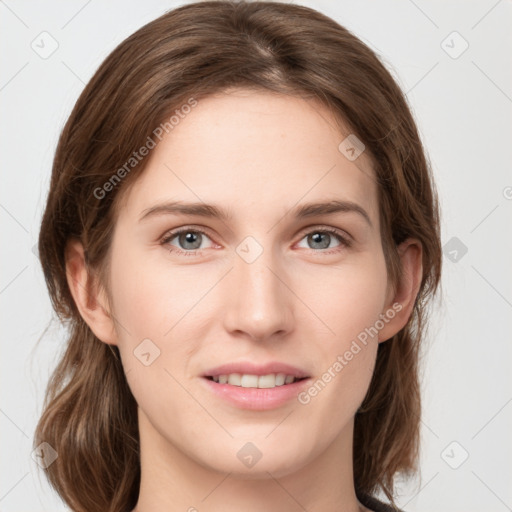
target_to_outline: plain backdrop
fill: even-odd
[[[444,263],[441,299],[432,318],[424,361],[421,478],[399,486],[398,504],[408,512],[446,511],[497,512],[512,510],[512,427],[511,345],[512,309],[512,239],[511,232],[512,192],[512,37],[511,33],[512,5],[511,1],[348,1],[311,0],[298,2],[323,12],[348,28],[374,49],[406,93],[433,167],[441,201]],[[181,3],[155,0],[142,2],[85,0],[33,2],[0,1],[1,66],[0,71],[1,132],[0,245],[1,382],[0,415],[0,512],[68,510],[46,482],[44,475],[31,456],[33,433],[42,405],[44,389],[65,340],[65,330],[55,322],[35,248],[58,136],[81,90],[107,55],[133,31]]]

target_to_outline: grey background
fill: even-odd
[[[512,207],[512,68],[511,1],[345,1],[311,0],[299,2],[324,12],[354,32],[379,54],[406,93],[432,162],[441,198],[444,257],[442,303],[435,308],[424,361],[421,479],[400,486],[399,504],[409,512],[434,511],[499,512],[512,509],[512,442],[512,388],[510,384],[512,288],[510,219]],[[0,2],[1,67],[0,72],[1,131],[0,246],[1,383],[0,414],[0,512],[67,510],[46,483],[45,477],[31,456],[32,435],[42,404],[44,387],[63,346],[65,332],[54,320],[42,273],[34,251],[57,138],[78,95],[104,58],[128,35],[180,2],[166,1],[79,1],[35,3],[8,0]],[[47,325],[49,330],[35,346]],[[59,46],[49,57],[52,44]]]

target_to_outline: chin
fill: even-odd
[[[273,477],[278,478],[292,474],[308,464],[314,454],[311,450],[307,450],[301,443],[294,445],[279,443],[271,443],[257,440],[253,441],[234,441],[235,446],[226,447],[221,453],[212,453],[213,457],[211,460],[203,460],[203,465],[208,467],[212,470],[222,473],[230,473],[233,478],[248,480],[269,479],[269,472]]]

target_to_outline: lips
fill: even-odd
[[[222,365],[207,370],[202,376],[207,387],[217,395],[239,408],[258,410],[270,409],[281,406],[293,398],[308,381],[309,375],[305,370],[285,363],[275,362],[259,365],[248,362],[240,362]]]

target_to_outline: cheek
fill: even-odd
[[[204,283],[199,285],[198,280],[193,278],[192,274],[193,270],[187,269],[172,268],[162,264],[161,254],[158,263],[146,255],[133,251],[129,256],[117,259],[117,264],[112,266],[111,278],[114,307],[114,312],[118,320],[126,329],[120,331],[120,335],[125,337],[128,330],[133,343],[139,339],[148,338],[162,340],[170,336],[175,325],[198,300]]]
[[[155,399],[154,390],[160,388],[164,381],[174,386],[171,374],[181,381],[188,375],[190,361],[194,353],[200,349],[200,340],[205,337],[203,327],[214,315],[204,309],[207,302],[201,300],[218,281],[218,277],[211,269],[200,271],[198,266],[173,267],[161,254],[148,255],[136,250],[126,251],[127,257],[114,258],[123,251],[114,252],[111,278],[114,312],[117,322],[118,343],[127,377],[136,399],[140,394],[143,402]]]
[[[367,328],[373,326],[383,311],[385,303],[387,283],[387,273],[383,254],[377,251],[373,252],[369,251],[347,259],[347,261],[335,266],[318,269],[310,272],[299,272],[295,274],[301,277],[293,282],[298,295],[305,298],[308,306],[317,317],[322,320],[327,333],[322,341],[322,345],[329,347],[330,352],[342,349]],[[322,326],[321,322],[316,322],[315,327]]]
[[[181,272],[177,269],[169,270],[169,266],[163,266],[161,260],[158,264],[140,251],[125,251],[126,257],[115,257],[124,252],[113,250],[111,277],[111,283],[114,312],[117,322],[118,344],[128,384],[137,402],[144,411],[151,411],[150,416],[158,417],[162,415],[162,421],[170,423],[174,414],[190,405],[190,399],[181,389],[176,380],[183,383],[183,375],[192,345],[190,343],[194,333],[183,332],[183,326],[187,325],[187,310],[191,309],[203,292],[201,287],[191,285],[190,271]],[[188,335],[188,339],[183,338],[184,333]]]
[[[352,264],[329,270],[329,274],[321,277],[321,286],[317,284],[312,288],[313,281],[301,279],[304,285],[309,284],[308,306],[318,314],[326,327],[322,335],[318,337],[318,321],[310,329],[308,339],[316,340],[313,358],[316,360],[318,371],[315,380],[299,402],[309,407],[325,410],[316,417],[321,418],[326,414],[334,420],[331,428],[336,428],[354,414],[364,398],[372,377],[378,345],[378,333],[380,314],[384,312],[387,277],[384,257],[377,252],[373,255],[369,253]],[[300,293],[305,294],[307,288],[302,288]]]

